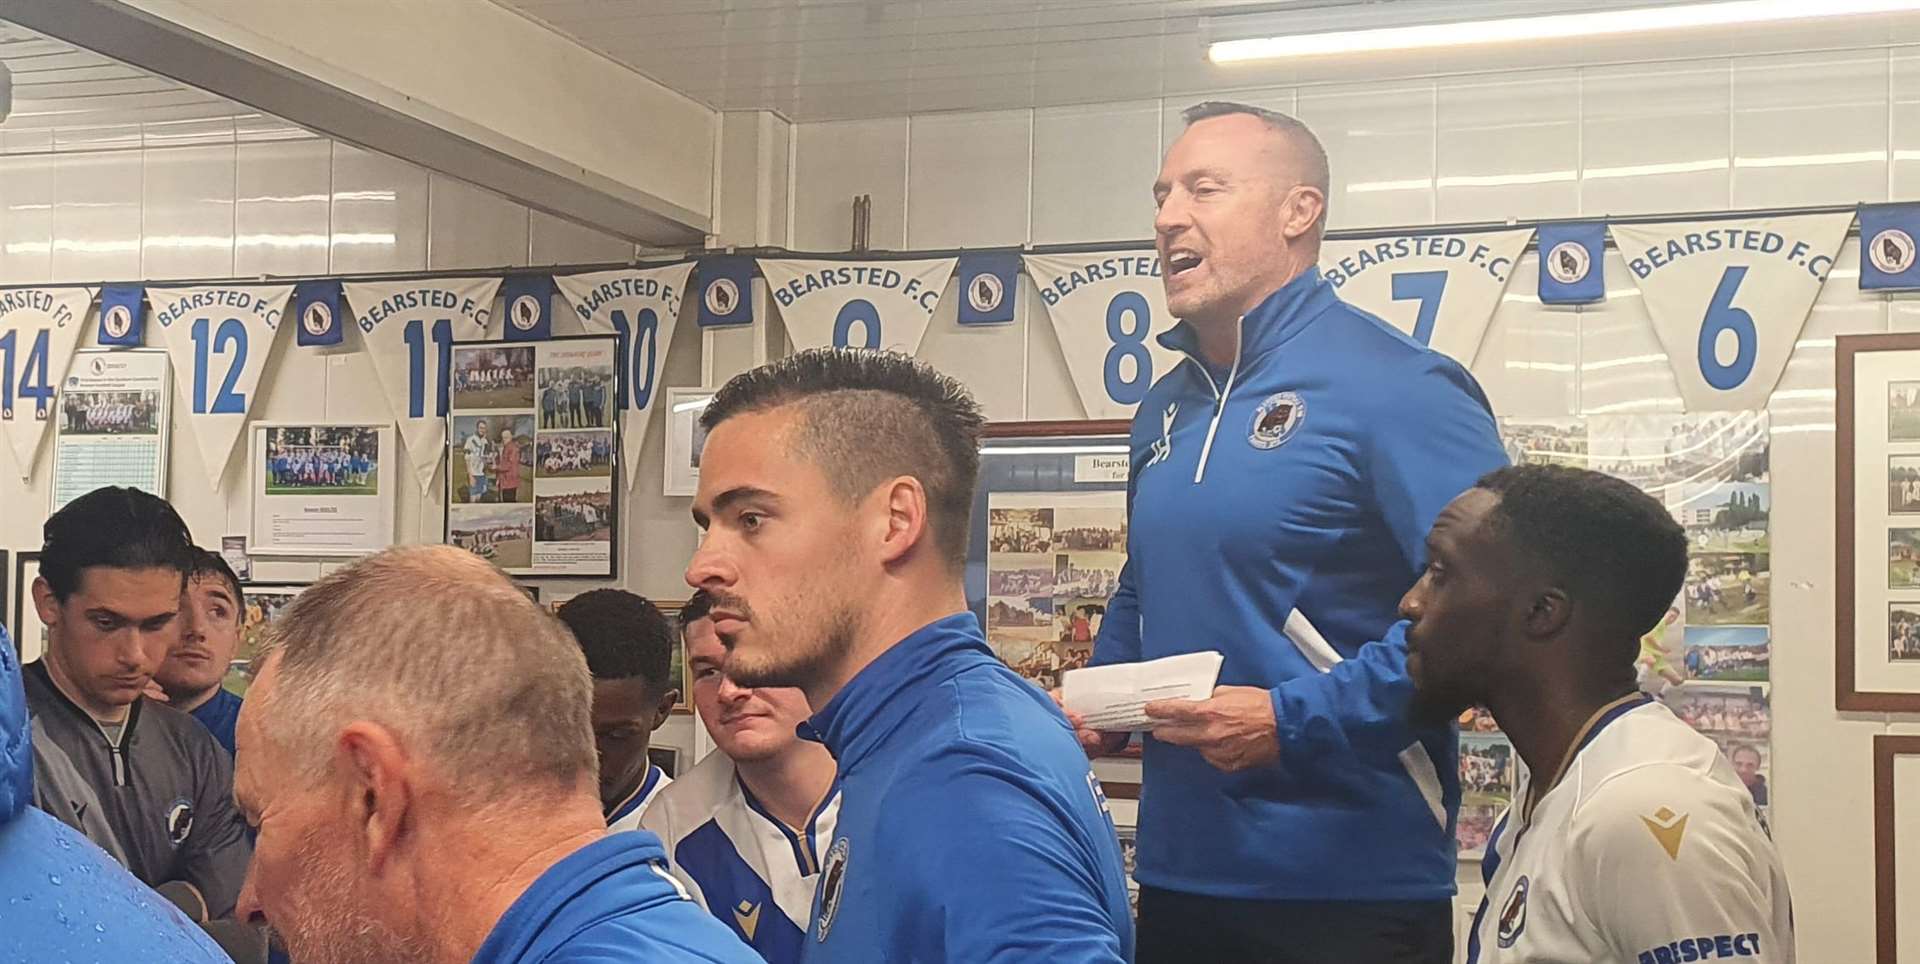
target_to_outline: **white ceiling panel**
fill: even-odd
[[[121,133],[110,137],[93,137],[84,132],[131,131],[136,147],[139,139],[139,125],[201,120],[215,120],[256,115],[254,111],[224,98],[166,79],[8,23],[0,22],[0,60],[12,74],[14,103],[2,127],[9,133],[60,128],[76,132],[60,141],[70,145],[120,146]]]
[[[1913,42],[1920,37],[1920,13],[1862,17],[1723,32],[1441,52],[1317,59],[1280,65],[1215,67],[1203,58],[1202,18],[1241,15],[1278,28],[1325,29],[1331,18],[1403,17],[1425,10],[1471,7],[1496,14],[1553,12],[1676,0],[1279,0],[494,0],[710,106],[727,110],[774,110],[800,122],[864,118],[943,110],[1013,109],[1404,77]]]

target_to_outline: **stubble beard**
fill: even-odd
[[[299,866],[306,885],[289,900],[288,929],[271,928],[274,939],[286,949],[293,964],[403,964],[433,959],[428,942],[418,935],[403,935],[390,925],[373,917],[358,896],[352,873],[339,858],[327,852],[316,836],[310,836],[301,848]]]
[[[725,667],[726,674],[736,685],[749,688],[772,687],[795,687],[811,693],[824,681],[834,676],[853,647],[856,623],[851,608],[843,604],[836,604],[818,630],[805,633],[813,639],[775,640],[763,642],[756,652],[731,648]]]

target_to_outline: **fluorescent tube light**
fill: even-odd
[[[1214,63],[1564,39],[1896,12],[1920,9],[1920,2],[1907,0],[1740,0],[1733,2],[1702,2],[1579,13],[1346,30],[1218,41],[1208,44],[1207,57]]]

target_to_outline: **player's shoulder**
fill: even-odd
[[[710,753],[691,769],[661,789],[642,814],[639,826],[660,836],[670,852],[677,841],[711,819],[736,794],[735,765],[726,755],[716,750]]]
[[[1711,826],[1736,834],[1764,835],[1754,815],[1750,795],[1712,741],[1677,719],[1663,704],[1650,703],[1619,718],[1580,753],[1568,778],[1577,791],[1568,831],[1576,842],[1613,852],[1623,843],[1635,844],[1650,857],[1660,852],[1649,848],[1655,845],[1673,852],[1690,829],[1697,833]]]

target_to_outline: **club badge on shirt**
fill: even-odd
[[[1306,410],[1305,402],[1297,392],[1283,391],[1270,396],[1257,407],[1252,419],[1249,442],[1256,449],[1269,450],[1279,447],[1294,435],[1304,421]]]
[[[177,848],[185,843],[192,830],[194,814],[191,802],[184,798],[178,798],[169,805],[166,811],[166,827],[169,839],[173,846]]]
[[[1530,884],[1528,877],[1523,875],[1519,878],[1509,896],[1500,915],[1497,937],[1500,948],[1511,948],[1526,926],[1526,904]]]
[[[816,942],[825,942],[838,910],[843,893],[847,863],[849,858],[849,839],[841,836],[833,845],[823,865],[820,889],[820,901],[816,931]]]

